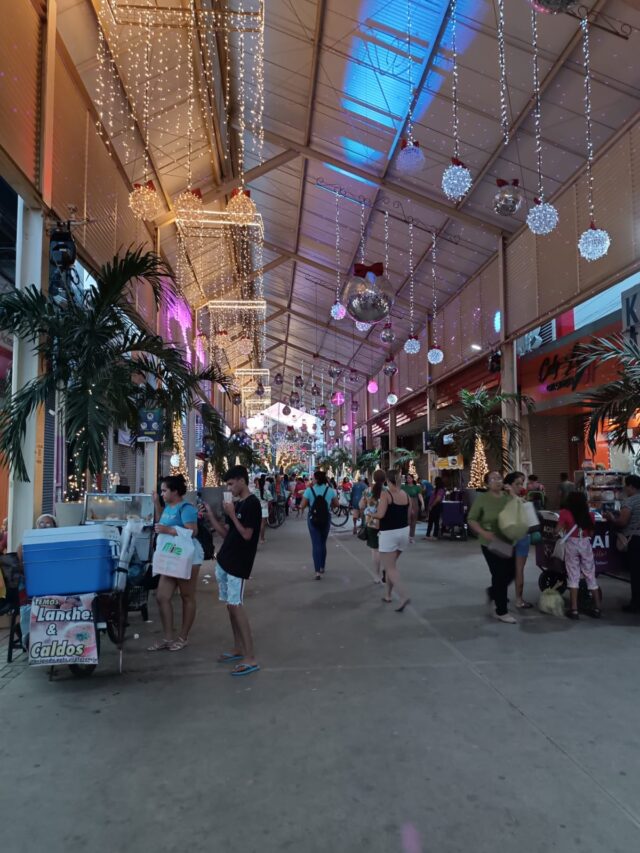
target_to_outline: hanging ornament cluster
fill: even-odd
[[[444,356],[442,349],[438,346],[437,339],[437,326],[436,322],[437,310],[437,275],[436,271],[437,253],[436,234],[432,234],[431,255],[432,302],[431,333],[432,343],[427,355],[428,362],[432,365],[437,365],[443,362]]]
[[[232,215],[234,222],[239,225],[252,225],[258,212],[255,204],[250,197],[250,191],[242,188],[235,188],[232,192],[229,200],[226,206],[226,212]]]
[[[379,280],[384,276],[384,266],[380,261],[368,266],[365,263],[365,205],[363,201],[360,212],[360,262],[354,265],[353,275],[345,286],[342,297],[342,301],[349,315],[354,321],[371,324],[379,322],[389,316],[393,302],[393,298],[389,284],[388,279]]]
[[[413,221],[411,218],[408,225],[409,237],[409,250],[408,254],[409,266],[409,302],[410,324],[410,333],[408,338],[404,345],[404,350],[406,354],[413,355],[419,353],[421,347],[415,331],[415,280],[414,257],[414,228]]]
[[[149,180],[142,184],[135,183],[134,187],[129,196],[129,206],[136,219],[149,221],[154,219],[159,213],[162,207],[161,202],[153,181]]]
[[[594,150],[592,134],[591,76],[590,55],[590,35],[588,17],[581,18],[584,67],[585,72],[584,85],[585,119],[586,129],[587,161],[586,175],[587,179],[588,212],[590,223],[589,228],[581,234],[578,243],[578,247],[581,257],[590,262],[597,260],[605,256],[609,249],[611,241],[608,232],[595,226],[595,210],[593,186],[593,162]]]
[[[525,195],[519,185],[519,179],[514,179],[510,183],[502,179],[497,179],[498,190],[494,196],[493,205],[494,212],[501,216],[513,216],[520,209]]]
[[[457,0],[451,0],[451,34],[452,66],[452,118],[454,149],[451,164],[444,172],[442,178],[442,189],[446,196],[451,200],[456,202],[461,200],[470,190],[472,183],[471,172],[460,159],[458,100],[458,84],[459,80],[458,71],[457,42]]]
[[[341,236],[340,227],[340,191],[336,189],[335,198],[335,242],[336,264],[336,284],[335,301],[330,310],[331,317],[336,320],[342,320],[346,315],[346,307],[340,302],[341,282],[341,247],[340,240]]]
[[[416,95],[414,90],[413,79],[412,32],[412,11],[411,6],[412,0],[407,0],[407,48],[408,70],[409,96],[407,114],[406,136],[401,140],[401,148],[396,161],[396,168],[398,172],[407,175],[414,175],[422,171],[425,165],[425,156],[418,142],[414,137],[413,113]]]
[[[175,197],[173,202],[176,216],[182,220],[197,219],[203,209],[203,201],[200,189],[186,189]]]
[[[544,192],[542,163],[541,98],[539,72],[539,54],[536,9],[531,8],[531,22],[533,57],[532,56],[533,88],[535,101],[534,110],[534,130],[536,157],[537,179],[537,195],[527,215],[527,224],[532,233],[538,236],[543,236],[552,232],[558,224],[559,216],[555,207],[544,200]]]

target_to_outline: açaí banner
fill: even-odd
[[[29,651],[29,664],[34,665],[75,664],[98,664],[98,654],[93,609],[94,592],[74,595],[52,595],[32,598]]]

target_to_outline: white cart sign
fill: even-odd
[[[55,595],[36,597],[32,599],[29,650],[29,664],[37,666],[46,666],[62,664],[98,664],[98,656],[93,609],[94,592],[74,595]]]

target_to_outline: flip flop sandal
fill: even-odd
[[[188,645],[188,641],[182,638],[178,638],[168,646],[168,651],[176,651],[181,650]]]
[[[219,655],[217,659],[217,663],[229,663],[241,660],[243,659],[243,655],[231,653],[224,653]]]
[[[147,648],[147,651],[152,652],[163,650],[168,650],[172,644],[172,641],[165,639],[155,641],[152,645]]]
[[[249,675],[260,670],[260,666],[256,664],[257,665],[240,664],[235,668],[231,671],[230,675],[234,677],[240,677],[244,676]]]

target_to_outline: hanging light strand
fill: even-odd
[[[537,21],[537,13],[532,6],[531,13],[532,47],[533,49],[532,68],[533,72],[533,85],[535,102],[534,107],[534,128],[535,146],[537,170],[537,196],[542,202],[544,198],[542,160],[541,108],[540,80],[539,79],[539,55]]]
[[[595,218],[595,210],[593,192],[593,180],[592,167],[594,152],[592,133],[591,77],[590,54],[590,38],[588,17],[583,17],[581,21],[581,25],[583,38],[582,42],[585,74],[584,82],[585,125],[587,156],[586,167],[589,219],[592,224]]]
[[[409,66],[408,70],[409,90],[409,96],[407,118],[407,139],[410,145],[414,144],[413,131],[413,101],[414,97],[413,76],[412,41],[412,13],[411,0],[407,0],[407,53]]]
[[[459,126],[458,103],[458,85],[459,81],[457,51],[457,0],[451,0],[451,38],[452,60],[453,64],[452,69],[452,116],[454,147],[454,158],[459,160]]]
[[[389,213],[387,209],[384,212],[384,274],[386,279],[389,280]]]
[[[415,322],[414,287],[415,283],[414,268],[414,231],[413,220],[411,219],[408,226],[409,236],[409,247],[408,251],[409,267],[409,295],[410,333],[412,337],[415,333]]]
[[[339,191],[336,191],[335,202],[335,243],[336,265],[336,303],[339,303],[340,299],[341,271],[340,219],[340,195]]]
[[[509,144],[510,131],[508,101],[507,73],[506,64],[504,0],[497,0],[497,28],[500,83],[500,112],[502,133],[505,146]]]
[[[365,263],[365,205],[364,201],[361,202],[360,219],[360,259],[361,263]]]
[[[431,255],[431,268],[432,290],[432,346],[437,348],[437,328],[436,324],[437,304],[437,279],[436,270],[437,256],[436,235],[434,231],[432,236]]]

